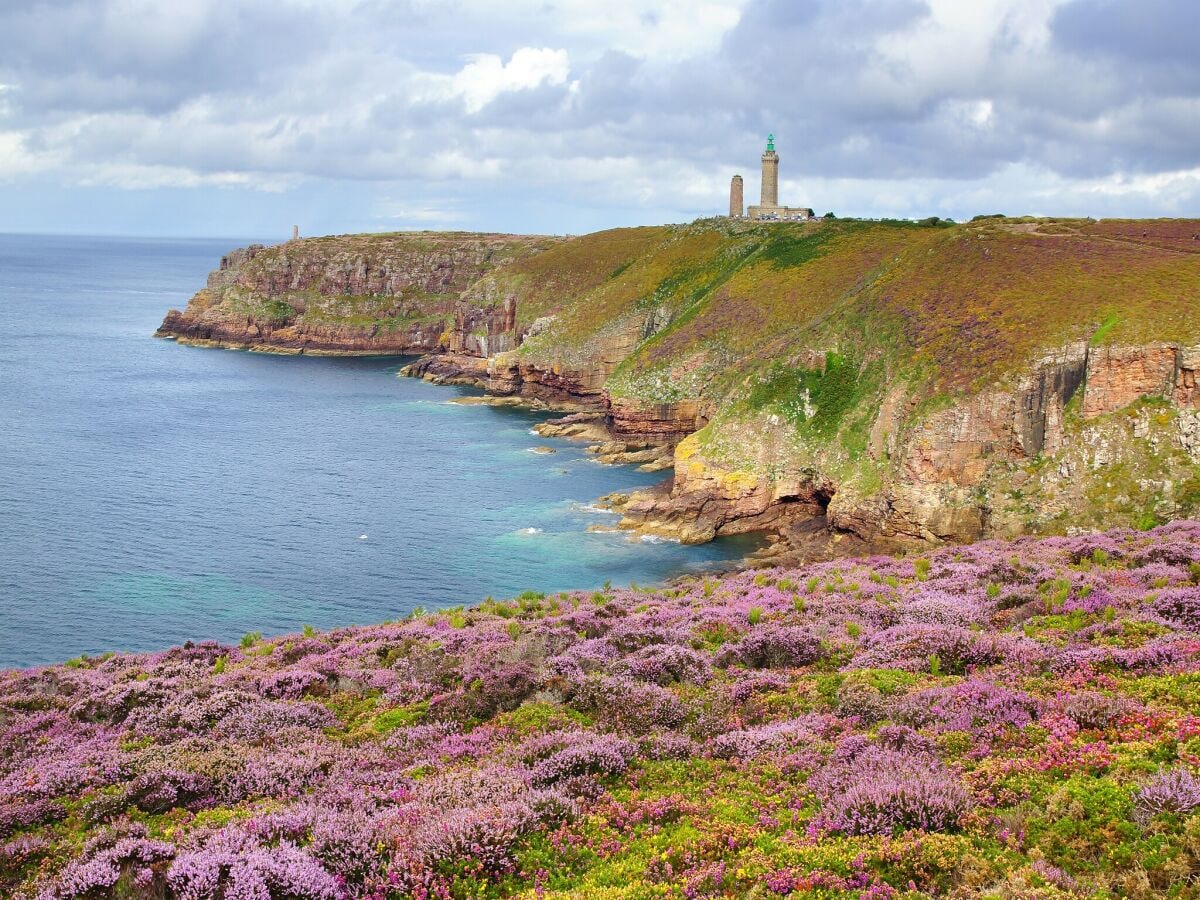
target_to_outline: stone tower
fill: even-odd
[[[774,148],[774,135],[769,134],[766,149],[762,156],[761,198],[760,206],[764,208],[778,207],[778,174],[779,158]]]
[[[729,213],[730,217],[741,218],[743,215],[744,204],[743,181],[742,176],[738,175],[734,175],[731,179]]]

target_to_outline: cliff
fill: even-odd
[[[626,526],[691,542],[745,530],[769,529],[801,540],[820,521],[854,545],[908,545],[1158,522],[1200,513],[1200,316],[1200,222],[990,218],[966,224],[844,221],[769,224],[707,219],[688,225],[614,230],[568,239],[465,235],[360,236],[297,242],[232,254],[183,313],[171,312],[159,333],[191,341],[309,352],[432,352],[409,370],[432,380],[475,384],[495,393],[578,403],[605,413],[609,456],[653,443],[672,451],[673,477],[662,489],[616,500]]]
[[[412,234],[356,235],[297,240],[271,247],[255,245],[228,253],[184,311],[170,310],[157,333],[186,343],[295,353],[394,354],[422,353],[440,349],[485,354],[510,346],[515,322],[513,302],[477,291],[470,304],[461,302],[463,293],[488,273],[553,244],[557,239],[526,236],[429,232]]]

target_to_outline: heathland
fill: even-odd
[[[983,543],[907,558],[877,557],[692,580],[669,588],[540,594],[410,617],[402,622],[266,639],[251,633],[236,647],[201,642],[157,653],[108,655],[0,677],[0,891],[6,896],[50,898],[167,897],[201,900],[478,897],[1194,897],[1200,861],[1200,524],[1177,523],[1153,530]]]

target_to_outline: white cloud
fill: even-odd
[[[463,222],[467,216],[460,210],[455,208],[455,201],[451,198],[442,198],[431,204],[416,206],[396,203],[388,199],[377,204],[382,211],[374,215],[373,219],[382,220],[382,223],[372,226],[372,230],[381,231],[398,230],[419,230],[435,226],[443,227]]]
[[[1184,197],[1195,194],[1200,186],[1200,166],[1191,169],[1142,175],[1132,175],[1125,173],[1119,173],[1099,179],[1088,180],[1079,184],[1077,189],[1082,192],[1117,197],[1139,195],[1147,200],[1173,196]]]
[[[721,2],[698,0],[616,0],[600,3],[593,0],[566,0],[555,5],[566,32],[595,39],[602,36],[605,47],[641,58],[662,62],[672,62],[705,55],[715,50],[727,33],[737,25],[749,0],[728,0]]]
[[[464,99],[468,113],[476,113],[503,93],[531,89],[543,84],[560,85],[565,82],[570,70],[567,51],[559,49],[525,47],[515,51],[507,64],[495,54],[478,54],[451,79],[450,90]]]
[[[37,153],[31,151],[27,145],[28,135],[18,131],[0,131],[0,181],[8,181],[53,170],[62,161],[57,154]]]
[[[204,187],[235,188],[272,193],[282,192],[296,185],[299,180],[294,177],[250,171],[228,171],[198,172],[185,167],[165,165],[145,165],[133,163],[101,163],[84,165],[76,175],[76,182],[83,187],[114,187],[126,190],[151,190],[159,188],[200,188]]]

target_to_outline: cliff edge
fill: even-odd
[[[1076,220],[990,217],[966,224],[829,220],[806,223],[756,223],[718,219],[677,226],[619,229],[573,238],[431,233],[313,239],[231,253],[183,312],[169,312],[158,334],[189,342],[290,352],[426,354],[409,372],[432,380],[476,384],[494,394],[572,402],[602,414],[608,456],[648,446],[663,448],[674,476],[662,489],[613,499],[626,527],[692,542],[748,530],[771,530],[800,543],[818,521],[851,545],[905,546],[1129,525],[1143,527],[1200,513],[1200,221]],[[596,437],[594,423],[549,426]]]

